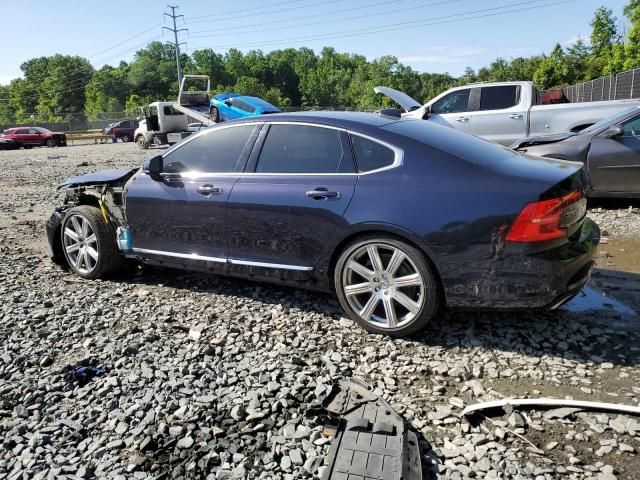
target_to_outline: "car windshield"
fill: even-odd
[[[579,132],[580,134],[587,133],[591,133],[596,132],[608,126],[612,126],[618,124],[624,120],[634,112],[640,112],[640,107],[632,107],[621,112],[617,114],[606,118]]]

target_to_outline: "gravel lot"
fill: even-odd
[[[108,281],[84,281],[50,263],[43,225],[55,204],[55,185],[65,177],[101,169],[138,165],[148,155],[133,144],[116,144],[0,152],[0,365],[0,478],[265,478],[299,479],[320,477],[330,440],[321,435],[323,420],[306,415],[306,404],[323,395],[338,377],[361,377],[411,422],[421,437],[425,478],[548,479],[640,479],[640,418],[570,411],[522,411],[491,418],[474,427],[459,417],[463,406],[481,401],[516,396],[568,398],[640,405],[640,321],[606,308],[587,312],[523,313],[519,314],[459,313],[444,316],[427,332],[405,341],[367,334],[343,317],[338,303],[331,296],[197,274],[150,268],[134,269]],[[636,249],[640,231],[640,209],[598,207],[591,215],[605,228],[611,256],[600,257],[593,283],[630,301],[640,298],[640,280],[632,259],[616,261],[618,241]],[[79,363],[107,365],[108,372],[83,386],[68,384],[61,372],[63,365]]]

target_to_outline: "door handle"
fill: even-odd
[[[523,118],[523,114],[518,114],[514,113],[509,115],[509,118],[514,119],[521,119]]]
[[[469,117],[459,117],[455,119],[457,120],[456,121],[463,123],[468,121],[469,119]]]
[[[326,187],[319,187],[314,190],[306,192],[306,196],[315,200],[334,199],[339,199],[341,196],[340,192],[333,191],[329,191]]]
[[[223,189],[209,184],[205,184],[197,188],[196,191],[201,194],[206,196],[211,195],[217,195],[222,193]]]

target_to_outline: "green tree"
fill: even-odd
[[[612,10],[603,6],[597,9],[590,24],[592,28],[590,40],[593,53],[596,57],[607,55],[614,44],[618,42],[619,37],[616,25],[617,20]]]
[[[558,42],[550,54],[550,55],[544,58],[536,71],[534,75],[534,81],[540,88],[545,89],[561,86],[567,83],[567,79],[569,75],[569,65],[564,51]]]
[[[128,65],[123,61],[120,66],[116,68],[109,66],[105,66],[95,73],[85,90],[86,101],[85,104],[85,109],[90,119],[100,119],[103,112],[120,112],[124,111],[127,99],[129,95],[129,85],[127,81],[128,71]]]

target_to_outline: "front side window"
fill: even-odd
[[[344,152],[340,131],[334,129],[303,125],[273,124],[270,128],[261,151],[255,171],[259,173],[283,173],[306,174],[341,173],[351,172],[353,168],[352,159]]]
[[[470,93],[470,89],[464,89],[455,91],[445,96],[434,103],[431,107],[431,112],[435,114],[457,113],[466,112],[468,111]]]
[[[373,171],[393,165],[395,158],[395,154],[394,150],[378,142],[356,135],[351,135],[351,141],[359,173]]]
[[[244,125],[240,126],[224,128],[217,130],[212,130],[185,143],[174,150],[167,153],[164,157],[164,171],[168,173],[199,172],[206,173],[230,173],[234,172],[245,148],[249,148],[249,140],[254,129],[259,128],[255,125]]]
[[[504,86],[481,87],[480,111],[507,109],[515,106],[519,103],[520,95],[520,88],[516,85],[508,85]]]
[[[640,116],[627,121],[623,124],[624,128],[624,132],[623,136],[628,137],[636,137],[640,136]]]
[[[238,99],[231,99],[233,106],[239,109],[249,113],[255,113],[255,108],[243,101]]]

